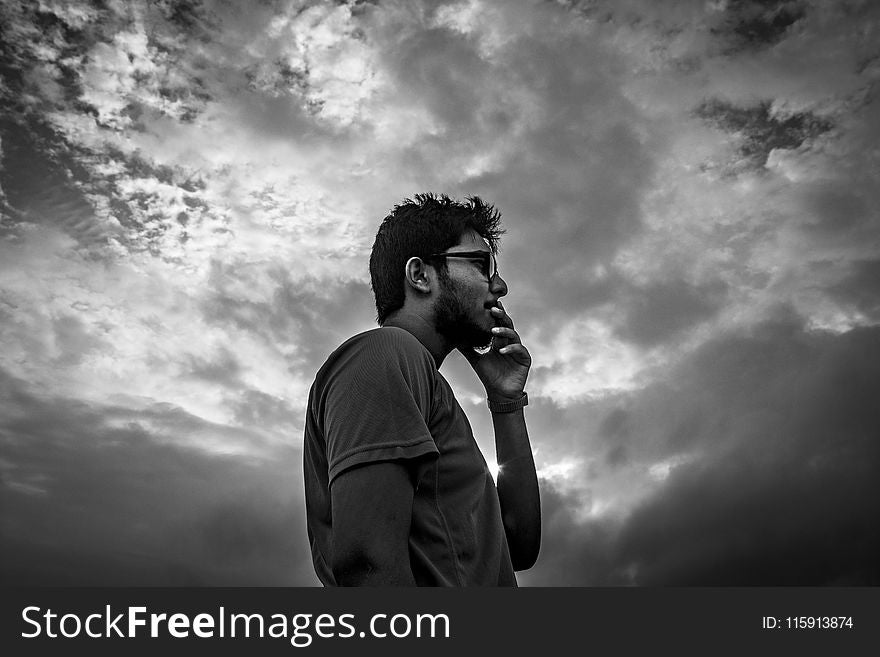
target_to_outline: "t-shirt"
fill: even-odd
[[[410,565],[418,586],[516,586],[496,488],[466,416],[453,395],[452,389],[438,370],[429,351],[408,331],[395,327],[382,327],[354,336],[334,351],[319,371],[310,392],[305,426],[304,476],[308,530],[314,565],[319,579],[328,587],[336,584],[329,562],[333,523],[330,488],[335,477],[355,465],[392,460],[426,464],[414,492],[409,547]],[[363,533],[375,530],[365,525]]]

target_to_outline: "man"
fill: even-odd
[[[316,573],[325,585],[516,586],[514,571],[532,567],[540,547],[540,506],[537,479],[523,412],[528,400],[524,388],[532,359],[499,299],[509,291],[496,266],[497,241],[501,233],[499,212],[475,196],[462,203],[426,193],[396,206],[380,227],[371,254],[370,271],[380,327],[351,338],[333,352],[318,373],[310,393],[305,432],[304,469],[308,531]],[[438,368],[454,348],[463,353],[484,386],[493,420],[498,471],[497,489],[466,417]]]

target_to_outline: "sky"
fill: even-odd
[[[317,586],[306,536],[301,467],[303,423],[309,385],[326,356],[349,336],[376,326],[367,260],[378,225],[394,204],[423,191],[481,197],[498,206],[506,228],[498,263],[510,291],[504,302],[533,358],[526,414],[542,491],[543,545],[537,565],[517,576],[523,586],[879,585],[880,576],[880,186],[880,4],[868,0],[560,1],[527,0],[275,2],[1,1],[0,18],[0,576],[6,584]],[[491,421],[478,380],[457,354],[443,366],[490,465],[495,464]]]

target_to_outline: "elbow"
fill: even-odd
[[[335,550],[330,564],[334,579],[338,586],[359,586],[366,580],[373,569],[369,559],[361,552],[353,550]]]
[[[408,558],[389,559],[389,554],[381,551],[356,548],[339,553],[335,552],[330,566],[337,586],[350,587],[373,586],[413,586],[414,582],[409,566]]]
[[[527,570],[533,567],[537,561],[540,550],[540,538],[525,546],[521,546],[515,550],[511,547],[511,561],[515,571],[522,571]]]
[[[516,526],[510,523],[505,527],[512,564],[515,571],[527,570],[534,566],[537,561],[540,551],[541,540],[540,521],[533,526],[525,528]]]
[[[337,586],[365,586],[382,568],[381,560],[376,558],[377,551],[363,541],[353,540],[338,540],[344,537],[338,537],[333,545],[332,556],[329,564]]]

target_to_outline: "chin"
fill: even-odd
[[[491,347],[493,335],[489,330],[486,330],[471,326],[472,330],[467,332],[466,338],[467,338],[466,342],[463,346],[469,347],[475,349],[485,350]]]
[[[486,351],[490,349],[492,345],[492,338],[491,334],[478,343],[470,345],[471,348],[476,349],[482,351]]]
[[[451,343],[460,348],[485,349],[491,346],[493,336],[490,330],[485,329],[475,324],[457,324],[453,326],[447,326],[442,332]]]

